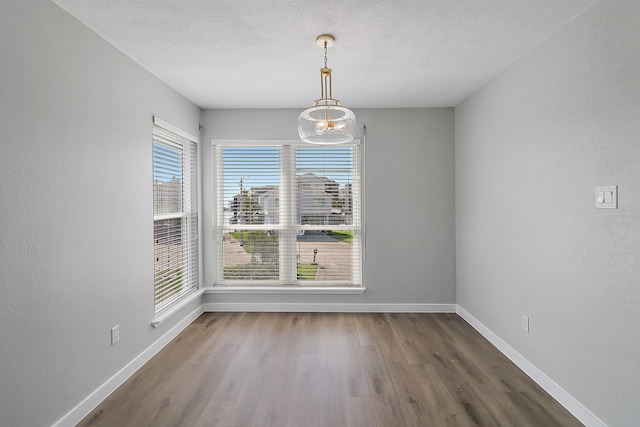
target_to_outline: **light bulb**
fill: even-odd
[[[325,130],[329,126],[329,122],[325,121],[316,121],[314,125],[315,129],[317,132],[321,132]]]
[[[317,133],[319,134],[326,131],[332,132],[330,131],[338,132],[344,130],[347,124],[343,121],[325,121],[323,120],[315,122],[314,126]]]
[[[346,125],[347,124],[343,121],[338,121],[340,122],[333,122],[333,130],[337,131],[341,131],[345,129]]]

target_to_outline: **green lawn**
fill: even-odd
[[[353,242],[353,232],[351,231],[340,231],[332,230],[329,235],[334,238],[341,241],[350,244],[354,243]]]
[[[278,265],[276,264],[251,263],[249,264],[241,265],[225,266],[223,275],[224,279],[233,280],[277,280],[279,276]]]
[[[183,289],[182,268],[172,270],[168,269],[155,273],[154,282],[156,305],[163,299],[167,299],[178,293]]]
[[[228,266],[224,267],[224,279],[233,280],[278,280],[279,276],[279,270],[277,264],[249,263],[251,264]],[[297,276],[298,280],[315,280],[318,267],[317,265],[305,264],[298,264],[297,269]]]
[[[317,265],[305,264],[300,264],[300,262],[297,266],[297,276],[299,280],[315,280],[316,275],[318,267]]]

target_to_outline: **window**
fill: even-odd
[[[156,314],[199,287],[199,245],[198,238],[199,218],[198,195],[198,153],[197,138],[182,131],[159,119],[154,116],[153,135],[153,185],[154,207],[154,255],[155,259],[154,290],[155,309]]]
[[[226,285],[320,285],[361,286],[361,256],[360,147],[358,142],[336,146],[315,146],[297,141],[213,141],[214,199],[215,283]]]

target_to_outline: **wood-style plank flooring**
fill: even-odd
[[[163,426],[226,427],[262,426],[294,427],[492,426],[542,427],[583,425],[456,314],[257,313],[206,313],[201,316],[119,388],[80,423],[82,427]]]

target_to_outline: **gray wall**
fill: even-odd
[[[514,348],[610,426],[640,426],[640,343],[638,328],[640,324],[640,48],[640,3],[630,0],[603,0],[456,108],[456,214],[458,303]],[[598,185],[619,185],[619,210],[594,209],[594,187]],[[521,330],[521,315],[530,315],[530,334]]]
[[[157,115],[196,135],[201,111],[48,0],[3,1],[0,21],[0,295],[0,425],[20,427],[46,426],[54,423],[185,316],[180,314],[155,331],[149,324],[153,317],[153,252],[151,142],[151,115]],[[120,324],[121,342],[110,347],[110,327]]]
[[[640,322],[640,167],[640,79],[640,5],[621,0],[610,0],[597,5],[455,109],[455,227],[454,234],[454,113],[452,109],[356,110],[360,124],[367,123],[367,196],[368,257],[364,263],[365,294],[340,296],[206,294],[204,302],[252,302],[455,303],[457,273],[457,302],[611,426],[639,425],[640,341],[636,329]],[[153,313],[151,142],[151,115],[156,115],[196,135],[201,111],[48,1],[5,2],[0,19],[0,58],[0,87],[0,253],[0,425],[14,426],[50,426],[197,306],[199,300],[156,330],[149,326]],[[295,121],[299,110],[214,110],[204,112],[203,160],[205,285],[212,284],[210,139],[215,138],[296,138]],[[594,185],[620,186],[620,210],[595,210]],[[110,347],[109,328],[120,323],[122,342]],[[522,313],[531,317],[531,331],[528,335],[519,328]],[[398,199],[411,201],[406,211],[393,208]]]
[[[363,278],[367,291],[362,295],[247,295],[209,294],[204,297],[205,302],[253,303],[257,302],[326,303],[376,303],[455,304],[454,171],[454,123],[453,108],[436,109],[371,109],[355,110],[360,128],[357,136],[361,138],[362,124],[367,125],[366,154],[366,193],[367,257],[363,266]],[[300,110],[205,110],[203,114],[203,123],[206,131],[203,137],[203,159],[210,159],[210,139],[276,138],[297,139],[296,123]],[[210,228],[204,233],[205,285],[213,284],[212,254],[208,249],[213,247],[211,232],[211,194],[204,194],[203,222]],[[203,166],[203,181],[211,183],[211,166],[208,160]],[[405,207],[400,209],[396,206],[403,202]]]

